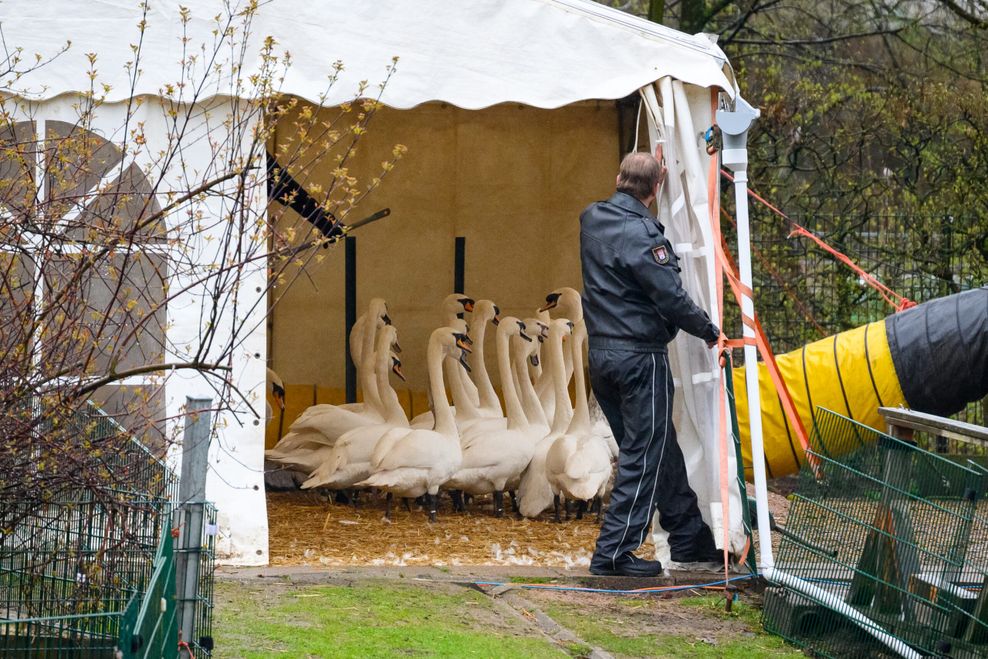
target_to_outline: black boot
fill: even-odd
[[[602,559],[595,555],[591,561],[589,570],[591,574],[601,576],[655,577],[662,575],[663,567],[659,561],[636,558],[629,552],[618,557],[613,561],[608,558]]]

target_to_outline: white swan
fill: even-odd
[[[560,316],[568,318],[578,325],[583,322],[582,299],[578,291],[569,287],[563,287],[553,291],[546,296],[546,303],[539,311],[547,313],[551,310],[555,310]],[[589,403],[591,423],[594,433],[604,438],[616,461],[619,450],[611,429],[591,390],[589,396]],[[551,407],[552,403],[552,394],[545,395],[547,391],[537,385],[537,390],[544,402]],[[567,382],[572,373],[572,366],[567,366]],[[568,350],[566,359],[571,359]]]
[[[475,300],[464,295],[455,293],[447,296],[441,305],[442,326],[460,329],[461,323],[465,323],[464,316],[468,312],[472,313],[475,307]],[[476,408],[479,403],[479,394],[470,379],[458,369],[446,370],[447,384],[451,390],[456,390],[462,385]],[[432,428],[435,422],[431,409],[417,415],[410,420],[410,427],[427,429]],[[456,414],[455,400],[452,414]]]
[[[447,296],[441,306],[442,320],[443,326],[458,328],[457,320],[464,320],[465,313],[473,313],[475,309],[475,300],[462,294],[453,293]],[[462,381],[463,386],[474,407],[480,407],[479,393],[476,386],[466,373],[459,369],[455,369],[451,377],[455,380]],[[446,374],[452,373],[447,369]]]
[[[593,432],[589,415],[588,400],[583,365],[583,347],[587,337],[585,323],[581,323],[574,328],[572,348],[576,386],[576,403],[573,418],[565,434],[555,440],[546,455],[546,474],[554,495],[556,505],[555,518],[559,522],[559,494],[564,495],[568,500],[589,501],[604,496],[613,470],[613,464],[610,451],[605,440]]]
[[[318,404],[309,407],[293,422],[288,431],[273,448],[265,453],[267,458],[277,462],[283,462],[301,451],[311,451],[323,446],[332,446],[342,434],[354,428],[383,423],[384,419],[378,394],[372,354],[378,329],[391,322],[384,299],[376,298],[371,301],[363,328],[361,366],[358,374],[361,378],[361,385],[364,391],[365,402],[345,405]]]
[[[470,377],[478,391],[479,397],[478,414],[485,417],[503,417],[501,405],[493,386],[485,363],[485,342],[487,323],[492,323],[496,328],[500,321],[500,311],[496,304],[490,300],[483,299],[476,302],[472,315],[469,329],[470,337],[474,342],[472,346],[473,352],[470,357],[469,362],[471,366]]]
[[[554,317],[567,319],[578,325],[583,319],[582,300],[578,291],[569,287],[562,287],[551,292],[545,297],[546,303],[538,310],[540,314],[548,314],[552,309]],[[536,390],[550,419],[554,416],[555,403],[555,390],[552,378],[545,376],[536,382]],[[566,362],[565,370],[567,386],[572,374],[572,360],[570,351],[566,350],[563,355]]]
[[[400,362],[392,351],[397,344],[397,330],[388,324],[379,332],[374,357],[376,362],[375,370],[380,398],[385,412],[385,423],[357,428],[343,434],[330,450],[329,454],[302,485],[302,489],[321,487],[344,489],[369,476],[371,472],[370,460],[376,444],[385,433],[394,428],[408,428],[408,421],[397,395],[389,381],[388,375],[391,371],[404,381]]]
[[[522,336],[524,340],[533,340],[524,333],[525,325],[515,317],[506,317],[501,319],[496,335],[499,370],[507,413],[506,428],[491,431],[477,426],[461,436],[463,459],[461,468],[446,484],[447,488],[460,490],[473,495],[494,493],[494,514],[499,517],[503,515],[503,493],[508,483],[519,478],[534,454],[534,445],[527,432],[528,422],[513,381],[509,344],[512,336]]]
[[[512,337],[513,359],[515,382],[531,433],[537,441],[548,433],[550,424],[532,382],[528,369],[530,365],[541,366],[542,345],[548,336],[549,326],[534,318],[528,318],[523,321],[527,333],[537,340],[524,342],[518,337]]]
[[[387,432],[379,441],[371,457],[372,474],[356,486],[383,488],[388,491],[389,513],[391,497],[395,494],[404,497],[427,495],[430,521],[435,521],[438,489],[460,468],[462,457],[459,439],[451,410],[446,400],[442,371],[442,361],[459,351],[459,362],[466,366],[464,353],[469,351],[465,336],[450,328],[438,328],[430,337],[427,353],[429,376],[429,390],[436,422],[434,430],[396,428]]]
[[[283,381],[279,375],[271,368],[266,368],[266,379],[270,386],[271,390],[272,396],[277,404],[280,412],[283,414],[285,407],[285,389]],[[265,399],[266,413],[266,423],[270,422],[274,416],[274,410],[269,402]]]
[[[555,406],[555,412],[549,433],[536,445],[535,453],[531,462],[522,477],[518,490],[519,512],[526,517],[536,517],[553,504],[553,492],[547,477],[545,466],[547,454],[554,441],[566,432],[572,416],[572,410],[565,375],[565,367],[563,341],[572,335],[573,322],[563,319],[556,319],[549,322],[548,336],[543,347],[543,363],[545,371],[555,385],[556,399],[562,403]]]

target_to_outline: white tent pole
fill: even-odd
[[[741,282],[749,292],[752,288],[752,272],[750,246],[750,231],[747,194],[747,129],[760,112],[738,97],[735,111],[717,110],[717,122],[723,134],[724,146],[721,155],[723,164],[733,169],[738,240],[738,253]],[[767,576],[774,566],[767,495],[767,486],[761,420],[757,348],[752,343],[755,337],[754,328],[745,323],[743,327],[743,335],[746,340],[744,352],[749,421],[759,539],[760,569]],[[754,303],[748,292],[742,292],[741,309],[745,317],[754,319]]]
[[[760,561],[759,570],[765,579],[791,588],[845,616],[866,632],[906,659],[919,659],[920,655],[906,644],[890,634],[834,594],[795,576],[776,569],[772,551],[767,492],[767,487],[761,419],[759,382],[756,346],[746,342],[744,350],[751,450],[755,489]],[[722,163],[733,170],[737,221],[739,264],[741,283],[750,291],[752,287],[752,273],[750,249],[750,229],[747,196],[747,129],[761,113],[738,96],[733,112],[717,110],[717,122],[723,134],[724,147],[721,152]],[[750,295],[742,291],[742,313],[749,318],[754,318],[754,305]],[[744,323],[743,336],[747,339],[755,339],[755,329]]]

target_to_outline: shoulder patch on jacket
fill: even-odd
[[[656,263],[660,265],[665,265],[669,263],[670,259],[670,253],[668,248],[665,244],[661,244],[652,248],[651,252]]]

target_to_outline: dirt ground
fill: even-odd
[[[384,519],[384,498],[364,494],[358,507],[332,503],[327,495],[311,492],[273,492],[268,494],[271,564],[275,566],[420,565],[453,566],[488,565],[584,568],[588,566],[599,528],[595,515],[588,513],[583,518],[553,523],[551,510],[535,520],[519,519],[508,512],[502,519],[493,517],[489,500],[475,500],[467,513],[453,513],[444,496],[437,523],[430,524],[424,511],[413,503],[409,512],[400,503],[395,505],[391,523]],[[788,503],[784,496],[770,492],[770,506],[778,521],[783,522]],[[653,551],[649,539],[642,552]]]

